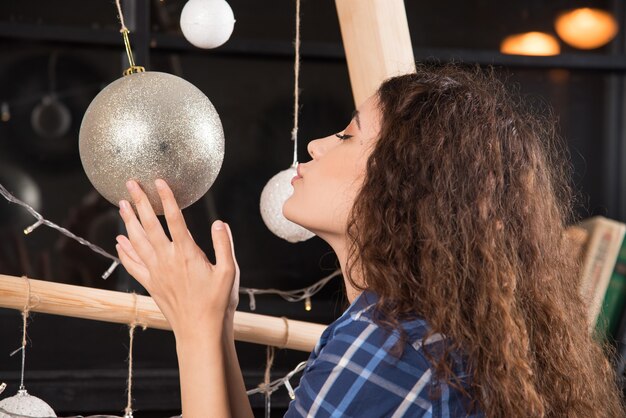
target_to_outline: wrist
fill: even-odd
[[[230,340],[234,340],[234,317],[233,315],[229,315],[227,314],[224,319],[223,323],[222,334],[223,338],[227,341]]]
[[[209,326],[175,330],[174,333],[177,347],[183,347],[193,345],[198,345],[202,346],[216,340],[219,341],[220,337],[224,331],[224,324],[220,322],[210,323]]]

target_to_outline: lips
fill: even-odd
[[[293,187],[295,181],[300,179],[303,178],[297,175],[295,176],[291,179],[291,183]]]
[[[293,187],[295,181],[302,178],[301,174],[300,173],[300,168],[298,165],[296,172],[297,170],[297,175],[292,178],[291,183]]]

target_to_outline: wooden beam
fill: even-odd
[[[115,323],[130,324],[135,321],[150,328],[171,330],[171,327],[151,297],[126,293],[17,277],[0,274],[0,307],[21,310],[26,306],[30,287],[30,297],[31,311]],[[235,340],[311,352],[326,326],[318,324],[244,312],[235,312],[234,326]]]
[[[381,82],[390,77],[415,71],[415,63],[405,9],[403,0],[336,0],[336,5],[353,93],[354,100],[357,107],[370,96],[375,93]]]

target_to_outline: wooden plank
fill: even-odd
[[[135,321],[150,328],[171,330],[171,327],[151,297],[126,293],[17,277],[0,274],[0,307],[22,310],[27,303],[30,284],[30,302],[32,311],[108,322],[129,324]],[[235,312],[234,326],[235,340],[311,352],[326,326],[318,324],[244,312]]]
[[[415,71],[415,63],[405,9],[403,0],[335,0],[355,103],[357,107],[377,90],[378,86],[387,78]]]

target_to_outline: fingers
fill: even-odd
[[[148,239],[154,247],[164,247],[170,243],[147,197],[137,182],[133,180],[129,180],[126,185],[128,190],[132,197],[138,212],[141,223]]]
[[[162,202],[164,213],[172,240],[183,248],[183,250],[191,249],[190,247],[196,244],[190,234],[186,225],[185,220],[179,207],[172,191],[164,180],[158,179],[154,182]]]
[[[119,243],[115,246],[120,260],[130,275],[132,275],[144,288],[148,289],[150,275],[146,267],[134,261]]]
[[[120,203],[120,214],[125,224],[128,235],[133,247],[136,251],[142,261],[147,265],[155,261],[155,253],[152,245],[148,239],[142,225],[136,217],[134,212],[127,201],[122,200]]]
[[[212,230],[212,238],[216,261],[216,266],[229,272],[235,273],[235,265],[234,252],[232,248],[230,235],[225,225],[222,221],[218,220],[213,223],[211,230]]]
[[[121,247],[132,260],[137,263],[141,265],[145,266],[145,264],[135,250],[132,245],[129,239],[122,235],[116,236],[116,240]]]

